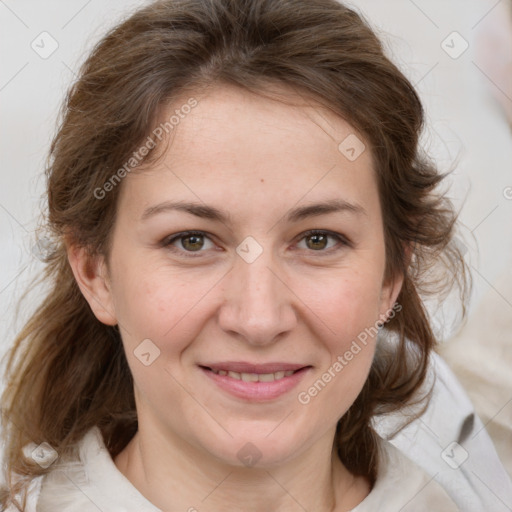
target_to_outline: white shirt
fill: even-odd
[[[497,454],[494,446],[485,428],[456,377],[441,357],[433,352],[427,382],[427,388],[435,374],[435,382],[432,399],[425,413],[406,427],[395,437],[390,439],[391,443],[421,467],[441,485],[464,512],[512,512],[512,483]],[[375,426],[378,434],[387,440],[394,427],[404,419],[399,411],[377,421]]]
[[[34,479],[29,489],[26,512],[98,512],[98,510],[112,512],[162,512],[146,499],[116,467],[104,443],[100,430],[95,426],[84,437],[79,445],[79,461],[55,463],[55,467],[47,474]],[[369,495],[351,512],[454,512],[460,510],[449,497],[442,487],[389,442],[379,437],[379,445],[380,455],[377,480]],[[7,512],[16,510],[11,507]]]

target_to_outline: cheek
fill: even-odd
[[[121,262],[116,268],[115,278],[113,282],[115,311],[121,327],[126,331],[127,336],[126,340],[129,344],[140,343],[139,338],[161,339],[170,334],[174,329],[181,331],[190,323],[189,319],[194,316],[197,306],[207,295],[212,289],[219,277],[215,275],[200,275],[188,269],[179,270],[135,262]]]
[[[328,281],[320,282],[317,293],[312,296],[312,302],[320,322],[326,327],[322,342],[326,355],[320,370],[303,388],[303,394],[299,396],[299,401],[304,404],[315,402],[320,411],[330,411],[333,420],[342,416],[354,401],[362,388],[366,379],[373,360],[378,329],[380,298],[381,289],[378,285],[381,276],[365,273],[353,272],[336,282]]]
[[[211,279],[185,279],[185,274],[169,276],[167,272],[151,270],[146,266],[141,272],[118,272],[119,279],[115,288],[116,300],[116,310],[126,356],[139,393],[143,393],[147,402],[154,402],[166,397],[178,406],[181,399],[180,388],[173,377],[178,377],[175,366],[181,359],[181,354],[196,336],[201,327],[198,315],[201,305],[200,300],[212,287]],[[169,361],[174,362],[169,369]],[[163,382],[167,383],[162,387]]]
[[[183,373],[183,366],[190,361],[186,358],[187,350],[198,337],[213,310],[212,301],[216,291],[215,286],[222,276],[218,275],[171,271],[167,269],[150,269],[146,266],[141,273],[125,273],[116,292],[118,298],[116,311],[118,318],[126,357],[133,376],[140,403],[152,404],[150,408],[163,414],[162,421],[169,421],[162,409],[162,403],[172,403],[177,410],[186,404],[188,393],[183,391],[183,385],[190,376]]]
[[[310,288],[308,305],[316,312],[319,318],[325,325],[329,334],[329,345],[340,350],[352,339],[367,328],[373,326],[379,318],[381,298],[380,274],[353,270],[337,277],[327,276],[324,280],[318,279],[314,288]]]

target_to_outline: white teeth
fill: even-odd
[[[280,371],[272,373],[261,374],[251,373],[237,372],[222,370],[211,370],[216,374],[223,376],[229,376],[229,377],[237,380],[241,380],[245,382],[272,382],[275,380],[279,380],[285,377],[291,376],[296,372],[292,371]]]
[[[258,380],[258,376],[257,374],[245,373],[241,373],[241,380],[243,380],[245,382],[257,382]]]

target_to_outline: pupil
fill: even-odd
[[[184,248],[193,250],[197,250],[201,248],[202,246],[201,240],[201,236],[199,235],[190,235],[186,237],[183,240],[182,245],[183,243]],[[191,244],[187,241],[189,241],[192,240]],[[197,245],[195,244],[199,244],[199,248]],[[195,247],[193,246],[196,245]]]
[[[320,246],[318,245],[316,245],[316,248],[324,248],[325,246],[326,236],[324,235],[315,234],[317,235],[312,235],[310,236],[310,240],[316,240],[317,242],[314,242],[314,244],[318,242],[318,238],[319,240],[320,238]],[[315,247],[315,246],[313,247],[314,249]]]

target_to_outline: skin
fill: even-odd
[[[141,493],[162,510],[243,511],[349,511],[371,491],[368,479],[351,475],[332,450],[336,424],[361,391],[372,361],[376,339],[372,339],[306,406],[298,401],[298,393],[307,390],[349,347],[358,334],[388,315],[403,283],[400,277],[384,283],[385,251],[380,202],[369,147],[352,163],[338,149],[338,144],[355,131],[344,119],[297,97],[298,106],[289,105],[222,84],[197,97],[198,105],[181,121],[161,158],[142,172],[132,173],[123,180],[109,261],[99,257],[90,262],[82,248],[69,246],[68,256],[76,278],[96,317],[107,325],[118,324],[133,378],[140,431],[113,462]],[[218,361],[287,362],[310,366],[296,388],[270,401],[252,402],[230,395],[213,383],[197,364]],[[144,211],[166,201],[189,201],[210,205],[229,213],[229,222],[218,222],[181,211],[161,211],[141,221]],[[289,222],[284,218],[289,210],[299,206],[341,198],[364,209],[363,213],[340,211]],[[145,338],[151,340],[161,353],[149,366],[143,365],[133,352]],[[248,235],[255,239],[263,251],[252,263],[247,263],[235,250]],[[261,457],[253,467],[246,467],[236,454],[250,441]],[[349,246],[335,239],[303,235],[309,229],[329,230],[349,239]],[[177,240],[166,246],[162,241],[187,230],[205,231],[205,238]]]

